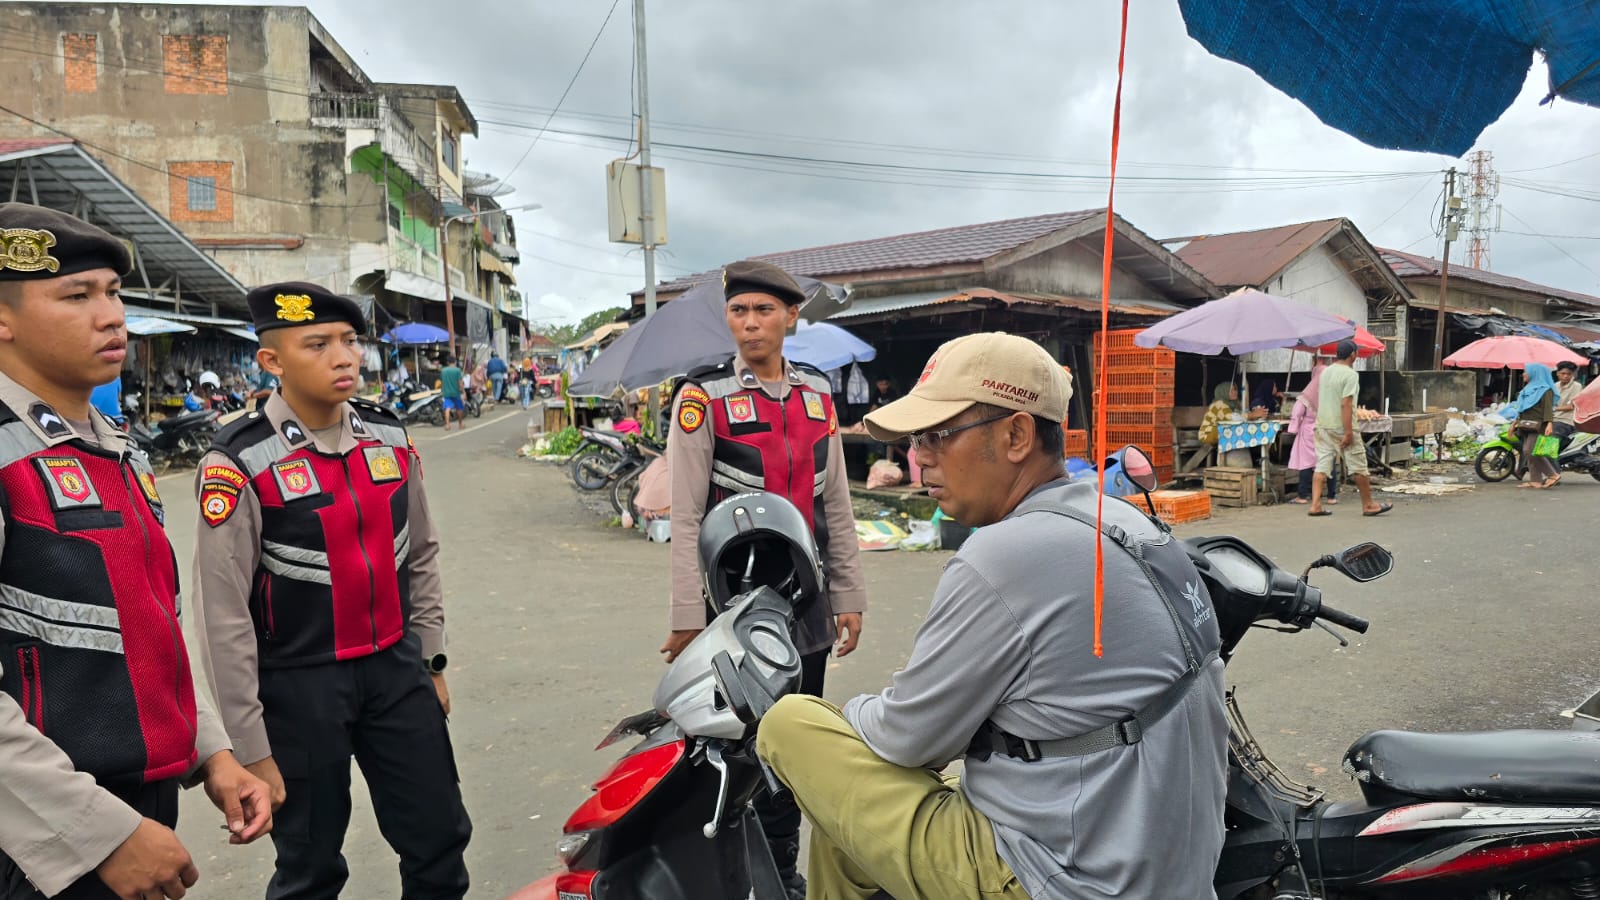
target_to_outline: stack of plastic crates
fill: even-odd
[[[1175,436],[1172,415],[1175,402],[1175,353],[1165,348],[1148,349],[1136,346],[1132,339],[1140,329],[1106,331],[1107,349],[1102,358],[1099,339],[1094,340],[1096,386],[1102,370],[1105,374],[1105,395],[1099,399],[1106,409],[1106,445],[1109,452],[1130,444],[1138,447],[1151,457],[1161,484],[1169,483],[1174,476]]]

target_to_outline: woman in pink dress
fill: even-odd
[[[1299,470],[1297,497],[1289,502],[1304,505],[1310,502],[1316,457],[1314,437],[1320,379],[1325,366],[1319,359],[1314,367],[1309,381],[1295,402],[1291,412],[1288,429],[1295,437],[1290,456],[1288,467]],[[1326,503],[1336,504],[1337,477],[1330,477],[1328,481]]]

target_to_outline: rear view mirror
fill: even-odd
[[[1157,476],[1151,459],[1138,447],[1130,445],[1120,450],[1113,458],[1120,464],[1122,472],[1136,485],[1146,492],[1155,490],[1158,486]]]
[[[1367,542],[1350,547],[1342,552],[1334,559],[1333,566],[1350,578],[1358,582],[1368,582],[1387,575],[1393,569],[1394,558],[1386,549],[1375,543]]]

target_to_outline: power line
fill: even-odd
[[[620,0],[614,0],[605,18],[557,102],[532,140],[512,168],[495,183],[496,187],[505,183],[527,158],[542,137],[545,130],[557,113],[581,74],[611,19]]]
[[[1600,280],[1600,274],[1563,248],[1556,244],[1546,236],[1544,241],[1571,260],[1580,267]],[[1502,212],[1531,229],[1533,227],[1510,210],[1501,206]]]

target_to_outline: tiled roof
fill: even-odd
[[[1584,306],[1600,308],[1600,297],[1538,284],[1527,280],[1461,265],[1451,265],[1449,277],[1453,281],[1458,279],[1508,290],[1532,294],[1541,297],[1561,299]],[[1442,265],[1441,260],[1395,250],[1377,248],[1391,268],[1400,278],[1419,277],[1439,277]]]
[[[1104,209],[1052,214],[955,227],[762,255],[753,258],[773,263],[793,274],[822,278],[853,273],[916,268],[979,262],[1064,228],[1104,216]],[[658,287],[661,292],[685,290],[704,281],[720,277],[720,269],[682,277]]]
[[[1225,287],[1260,287],[1308,250],[1320,244],[1339,228],[1342,220],[1334,218],[1252,231],[1193,237],[1175,254],[1217,285]]]
[[[33,150],[73,143],[70,139],[58,138],[40,138],[0,139],[0,156],[21,151]]]

